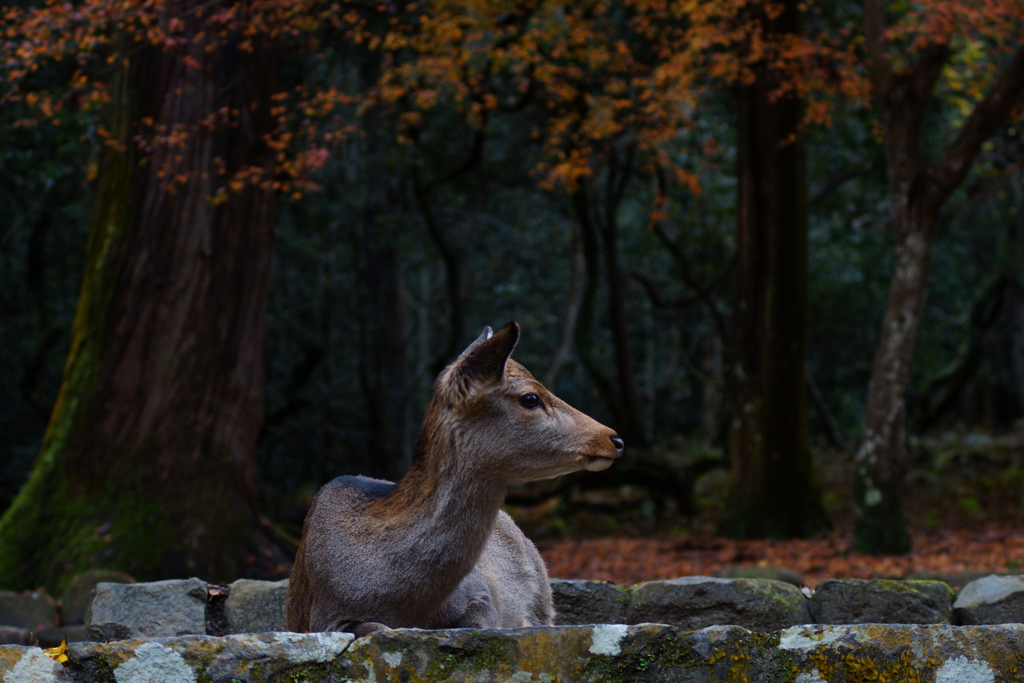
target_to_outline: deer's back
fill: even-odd
[[[366,577],[367,563],[373,564],[372,546],[365,514],[365,507],[373,501],[386,497],[397,486],[392,482],[360,476],[341,476],[327,483],[316,495],[305,520],[300,544],[292,570],[286,603],[288,628],[298,632],[324,630],[323,611],[360,592],[360,577]]]

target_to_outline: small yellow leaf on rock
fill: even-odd
[[[43,650],[44,653],[56,661],[63,664],[69,661],[68,650],[66,640],[62,640],[61,644],[56,647]]]

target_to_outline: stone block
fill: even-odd
[[[801,575],[787,568],[772,566],[744,566],[734,565],[714,571],[713,576],[719,578],[732,578],[765,579],[781,581],[800,587],[805,584]]]
[[[100,583],[96,586],[95,595],[88,612],[86,624],[88,638],[98,641],[122,640],[134,638],[151,638],[206,633],[205,613],[207,598],[207,584],[198,578],[133,584]]]
[[[241,579],[230,584],[228,596],[224,605],[224,612],[228,626],[228,633],[236,634],[287,631],[285,616],[285,598],[288,586],[288,580],[275,582]]]
[[[692,576],[663,581],[646,582],[634,587],[625,622],[632,624],[648,622],[670,624],[685,629],[699,629],[714,625],[735,625],[758,631],[769,631],[810,622],[805,597],[796,586],[779,581],[756,579],[728,579],[698,576]]]
[[[953,616],[956,623],[963,624],[996,624],[1024,622],[1024,576],[1008,576],[992,575],[966,584],[953,605]]]
[[[16,627],[4,626],[0,626],[0,645],[25,645],[29,644],[29,630]]]
[[[89,570],[74,576],[65,591],[61,599],[61,616],[63,624],[84,624],[85,616],[92,599],[93,590],[99,582],[120,583],[133,583],[134,579],[123,572],[112,570]]]
[[[626,610],[629,600],[629,592],[626,588],[612,583],[596,581],[551,579],[550,583],[556,614],[555,621],[556,625],[573,625],[613,623],[620,624],[625,622]]]
[[[934,624],[951,623],[953,591],[946,583],[935,581],[908,581],[844,579],[840,580],[827,580],[818,584],[808,604],[810,615],[814,622],[820,624],[859,624],[868,623],[891,624]]]
[[[58,617],[58,608],[56,602],[45,593],[41,591],[37,591],[21,593],[10,591],[0,590],[0,626],[8,626],[29,629],[38,629],[51,628],[56,625]]]

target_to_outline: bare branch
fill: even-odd
[[[982,143],[1003,123],[1015,103],[1024,91],[1024,45],[1020,45],[1000,78],[968,118],[955,141],[949,147],[934,174],[942,197],[951,192],[963,179],[977,155]]]

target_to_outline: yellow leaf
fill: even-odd
[[[68,651],[66,640],[62,640],[61,644],[56,647],[43,650],[44,653],[56,661],[62,664],[68,662],[69,658],[67,653]]]

